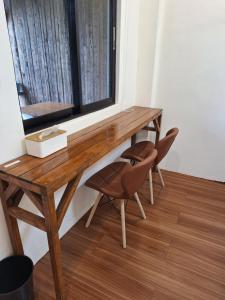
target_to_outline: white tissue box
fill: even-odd
[[[28,154],[36,157],[43,158],[56,152],[66,147],[67,147],[67,138],[66,131],[61,130],[57,129],[52,129],[54,130],[48,129],[50,130],[43,131],[26,137],[25,140],[27,152]]]

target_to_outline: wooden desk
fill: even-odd
[[[64,284],[61,260],[61,250],[58,232],[64,217],[84,171],[98,160],[128,139],[132,137],[134,142],[136,133],[142,129],[156,131],[156,142],[159,138],[161,122],[161,116],[162,110],[139,107],[133,107],[129,109],[69,136],[69,144],[68,148],[59,151],[45,158],[41,159],[26,155],[15,159],[21,161],[14,165],[10,166],[11,162],[5,164],[0,166],[0,195],[11,241],[15,254],[22,254],[24,253],[17,222],[17,218],[47,233],[50,254],[55,286],[56,295],[56,299],[65,299],[64,288]],[[20,201],[25,193],[41,213],[41,217],[25,210],[19,207]],[[54,192],[67,183],[65,191],[57,208],[55,207]],[[153,121],[154,127],[148,127],[148,124]]]

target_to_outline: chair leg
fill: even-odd
[[[150,201],[153,206],[154,203],[153,188],[153,186],[152,173],[152,169],[150,169],[149,172],[149,182],[150,196]]]
[[[93,206],[87,221],[85,225],[86,228],[88,228],[90,224],[96,210],[100,200],[101,200],[102,196],[102,193],[99,193],[94,203],[94,206]]]
[[[165,185],[161,171],[159,167],[157,165],[157,170],[160,178],[161,184],[164,189]]]
[[[125,200],[122,199],[121,202],[121,218],[122,234],[122,238],[123,248],[126,248],[126,232],[125,217]]]
[[[141,202],[139,198],[138,193],[136,193],[134,194],[135,200],[136,200],[138,205],[141,212],[141,214],[144,220],[145,218],[146,220],[146,216],[143,208]]]

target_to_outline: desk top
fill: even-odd
[[[57,152],[45,158],[38,158],[28,155],[24,155],[10,162],[0,165],[0,175],[4,180],[4,176],[10,177],[12,181],[18,179],[27,183],[31,183],[38,188],[46,188],[50,191],[55,191],[83,171],[107,154],[119,145],[128,139],[159,116],[160,116],[163,110],[135,106],[130,108],[104,120],[68,136],[68,147]],[[5,167],[15,160],[20,160],[17,164],[7,167]]]

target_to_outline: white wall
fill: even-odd
[[[117,63],[117,93],[116,100],[117,104],[105,109],[85,116],[63,124],[61,124],[61,128],[67,129],[69,134],[114,114],[127,107],[134,105],[136,94],[137,51],[138,39],[138,27],[135,25],[139,23],[139,4],[138,0],[121,0],[118,5],[118,23],[119,33],[117,38],[118,42]],[[4,11],[3,0],[0,0],[0,69],[0,139],[1,143],[0,148],[0,164],[14,158],[24,153],[24,145],[23,143],[24,135],[16,91],[14,74],[11,54]],[[60,231],[60,237],[89,209],[94,199],[95,195],[91,190],[81,186],[78,191],[74,200],[66,216]],[[45,234],[38,230],[32,228],[20,221],[19,225],[26,254],[33,258],[35,262],[48,250]],[[122,151],[129,145],[129,140],[93,166],[84,174],[81,184],[88,177],[99,169],[117,158]],[[11,249],[2,209],[0,204],[0,259],[10,254]],[[23,199],[22,204],[26,209],[30,209],[36,212],[36,209],[29,203],[27,199]],[[55,194],[57,204],[63,191],[63,188]],[[132,47],[133,42],[136,46]]]
[[[8,35],[7,28],[5,22],[5,18],[2,1],[0,1],[0,45],[1,43],[0,52],[0,163],[6,161],[19,155],[23,152],[22,140],[24,135],[21,121],[18,117],[19,106],[15,84],[12,61],[11,57],[10,48],[8,41]],[[8,254],[10,247],[6,226],[4,220],[3,214],[0,208],[0,259]]]
[[[139,35],[138,42],[138,56],[137,67],[136,82],[137,86],[136,95],[136,101],[137,105],[146,106],[150,106],[153,77],[154,63],[155,58],[156,40],[158,20],[159,0],[139,0],[139,26],[138,31]]]
[[[152,97],[152,106],[164,108],[163,123],[164,130],[177,125],[181,130],[173,149],[163,164],[163,168],[214,180],[225,181],[225,33],[225,0],[160,0],[160,14],[154,78],[154,85]]]

